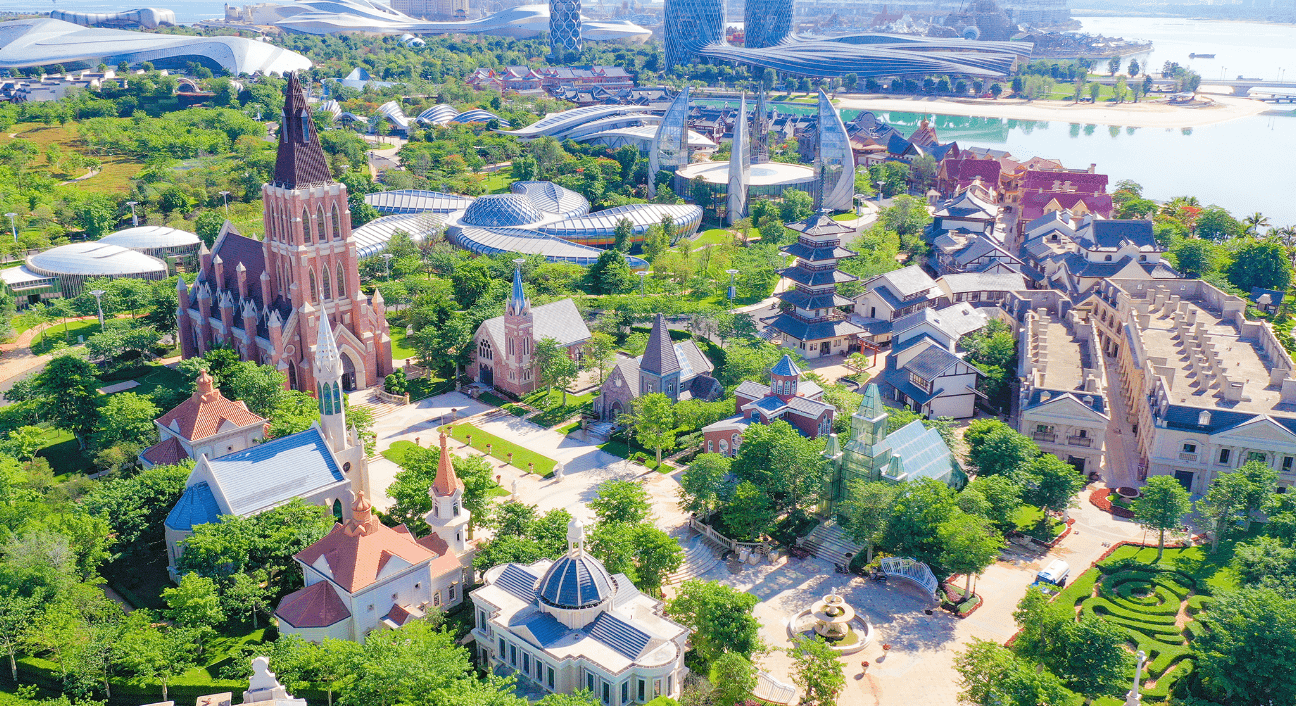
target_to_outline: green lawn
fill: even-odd
[[[733,236],[732,231],[721,228],[715,228],[704,231],[693,240],[695,250],[708,245],[715,245],[730,242]]]
[[[527,471],[533,463],[534,472],[544,477],[550,477],[557,462],[512,442],[508,441],[468,424],[453,424],[452,436],[459,441],[467,441],[471,435],[470,447],[485,452],[490,444],[490,456],[506,462],[521,470]],[[444,432],[445,427],[439,429]]]
[[[488,192],[493,194],[502,193],[508,193],[512,184],[515,180],[512,175],[512,166],[487,174],[485,180],[485,185]]]
[[[498,407],[502,407],[507,404],[509,404],[506,400],[490,392],[482,392],[478,398],[479,400]]]
[[[392,444],[392,446],[382,452],[381,455],[391,461],[404,468],[406,456],[412,449],[417,448],[415,444],[406,440],[398,440]],[[500,485],[496,485],[488,491],[488,497],[501,497],[511,494]]]
[[[556,390],[551,393],[541,390],[525,397],[523,401],[541,411],[529,420],[547,428],[551,428],[568,420],[580,412],[582,408],[592,401],[595,395],[594,391],[581,395],[567,395],[567,404],[562,404],[562,392]]]
[[[832,216],[833,220],[838,222],[853,221],[860,217],[854,212],[845,212],[847,213],[836,214]]]
[[[417,350],[413,348],[411,344],[407,343],[406,330],[404,326],[390,326],[392,345],[392,354],[393,360],[403,364],[403,361],[407,358],[417,358]]]
[[[70,432],[52,428],[46,428],[46,445],[38,451],[37,455],[48,460],[55,475],[63,475],[84,472],[92,470],[92,463],[83,453],[76,440]]]
[[[99,325],[97,319],[67,322],[66,333],[63,325],[54,326],[41,332],[34,337],[31,347],[33,354],[40,355],[50,352],[58,341],[65,341],[70,345],[77,345],[79,336],[88,337],[99,332]]]

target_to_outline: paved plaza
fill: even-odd
[[[854,705],[922,704],[926,706],[957,706],[958,684],[952,658],[973,636],[1002,643],[1016,631],[1011,614],[1039,569],[1057,557],[1070,563],[1076,576],[1117,541],[1145,539],[1142,530],[1131,522],[1100,511],[1087,502],[1088,487],[1070,512],[1076,521],[1072,533],[1047,555],[1010,545],[998,562],[976,581],[976,591],[988,601],[972,615],[961,620],[940,609],[927,616],[925,609],[936,607],[922,590],[896,578],[884,583],[836,572],[831,564],[818,559],[781,559],[777,565],[750,566],[723,561],[699,573],[699,578],[718,581],[762,599],[754,611],[762,626],[762,637],[771,648],[757,663],[777,680],[792,684],[791,660],[784,650],[791,645],[785,621],[834,589],[875,626],[873,642],[855,655],[843,656],[848,684],[838,703]],[[541,512],[562,507],[581,519],[593,519],[585,504],[596,495],[598,485],[609,478],[638,480],[653,498],[655,519],[662,529],[677,537],[685,548],[696,550],[699,539],[687,526],[687,515],[678,508],[678,474],[661,474],[600,450],[594,443],[555,432],[487,406],[461,393],[450,393],[405,406],[378,418],[376,425],[379,451],[402,439],[433,448],[437,442],[436,427],[449,420],[452,408],[459,419],[564,463],[563,479],[544,479],[490,458],[503,487],[524,502],[536,505]],[[400,468],[380,456],[369,464],[374,490],[387,488]],[[451,451],[463,455],[480,453],[452,440]],[[380,495],[375,504],[385,508],[391,501]],[[860,661],[871,662],[866,672],[861,671]],[[477,537],[489,537],[489,530],[478,530]]]

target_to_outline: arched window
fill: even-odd
[[[343,413],[342,393],[340,383],[336,382],[333,385],[333,393],[335,413]]]
[[[479,344],[478,357],[484,360],[493,360],[493,354],[491,345],[488,339],[483,338]]]
[[[338,263],[336,267],[337,281],[337,294],[338,298],[344,298],[347,296],[346,291],[346,281],[344,272],[341,263]]]
[[[332,299],[332,288],[331,284],[332,280],[328,266],[325,263],[322,267],[323,278],[322,276],[322,285],[323,297],[326,301]]]
[[[341,227],[341,221],[339,211],[336,203],[332,205],[332,219],[331,217],[332,226],[333,240],[341,240],[342,236]]]
[[[310,218],[308,213],[304,208],[301,215],[303,242],[308,245],[312,242],[310,228]]]
[[[315,228],[316,238],[317,242],[327,242],[325,216],[322,206],[318,206],[317,210]]]
[[[341,523],[343,520],[343,512],[342,505],[339,499],[335,499],[332,505],[332,512],[336,521]]]
[[[310,301],[313,303],[319,303],[317,281],[314,270],[312,268],[309,272],[309,287]]]
[[[290,243],[294,242],[287,210],[281,212],[280,230],[282,242]]]

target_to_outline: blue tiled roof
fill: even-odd
[[[1106,414],[1105,401],[1103,394],[1078,390],[1063,391],[1055,390],[1049,390],[1042,388],[1037,388],[1032,391],[1031,396],[1026,406],[1030,408],[1043,403],[1042,394],[1048,392],[1053,400],[1065,394],[1070,394],[1083,404],[1085,398],[1091,398],[1093,403],[1087,406],[1102,414]]]
[[[811,322],[807,322],[787,313],[782,313],[771,323],[770,327],[785,334],[802,341],[814,341],[843,336],[854,335],[863,332],[862,328],[849,321],[843,320],[834,320]]]
[[[791,377],[799,376],[801,371],[788,354],[785,354],[771,370],[771,375]]]
[[[529,619],[519,624],[528,629],[542,647],[548,647],[556,642],[567,632],[568,628],[555,619],[551,614],[538,612]]]
[[[346,480],[336,463],[319,428],[314,426],[304,431],[253,446],[208,462],[217,485],[228,504],[230,514],[245,516]]]
[[[916,355],[901,367],[913,372],[927,380],[931,380],[944,374],[964,361],[947,350],[937,345],[932,345]]]
[[[539,578],[515,564],[508,564],[496,579],[494,583],[507,592],[524,601],[529,602],[534,601],[536,597],[536,585]]]
[[[164,524],[169,528],[181,531],[188,531],[198,525],[218,522],[220,514],[219,508],[209,486],[206,482],[201,482],[187,488],[168,515]]]
[[[614,588],[610,575],[597,559],[583,553],[575,556],[563,556],[552,565],[541,580],[538,591],[540,600],[555,607],[566,609],[574,609],[593,606],[613,596]]]
[[[754,406],[769,413],[776,412],[787,405],[780,398],[773,396],[767,396],[750,404],[750,406]]]
[[[610,647],[628,659],[637,659],[643,652],[651,640],[649,635],[631,625],[608,613],[604,612],[599,615],[586,629],[587,634]]]
[[[1214,434],[1242,424],[1256,417],[1256,414],[1217,408],[1205,408],[1176,405],[1169,405],[1166,413],[1162,418],[1167,427],[1181,430]],[[1204,425],[1199,424],[1200,414],[1203,410],[1210,413],[1208,424]],[[1275,418],[1275,421],[1283,422],[1281,418]]]

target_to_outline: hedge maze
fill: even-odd
[[[1191,673],[1194,667],[1189,643],[1204,627],[1194,618],[1209,606],[1210,597],[1203,594],[1208,588],[1190,574],[1181,570],[1170,560],[1157,565],[1140,562],[1132,553],[1121,552],[1079,577],[1061,598],[1072,598],[1078,611],[1095,615],[1116,624],[1128,633],[1131,647],[1147,654],[1143,693],[1148,702],[1167,700],[1175,683]]]

